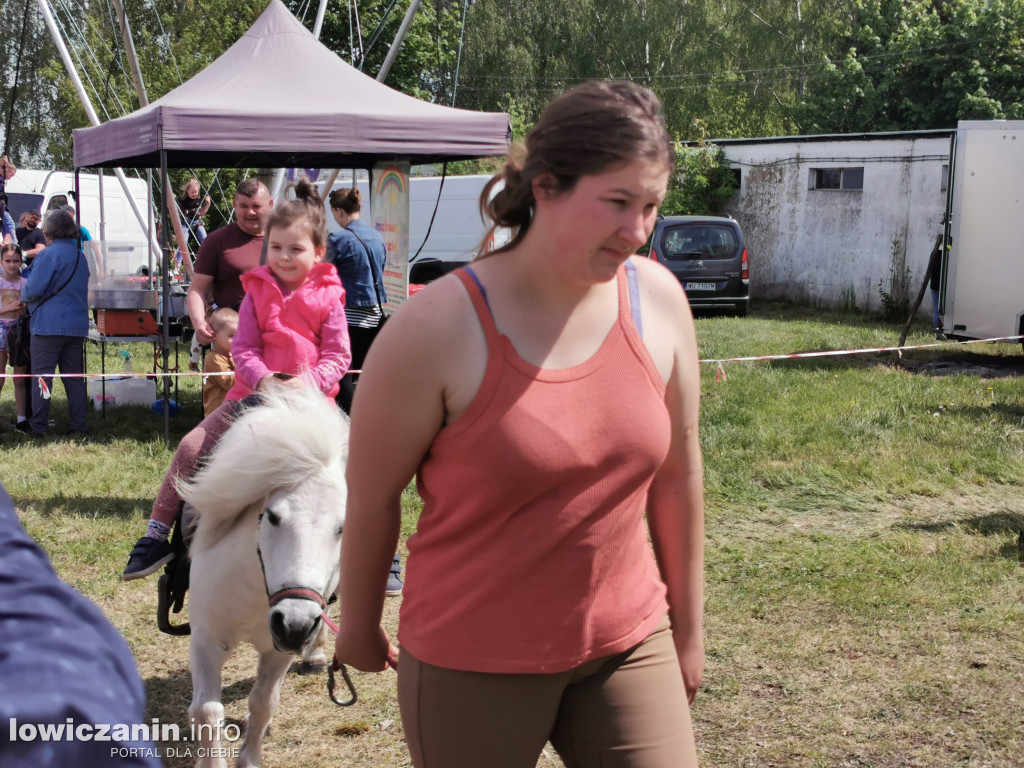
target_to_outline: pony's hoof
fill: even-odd
[[[326,672],[326,662],[321,662],[303,661],[296,667],[296,673],[302,675],[317,675]]]

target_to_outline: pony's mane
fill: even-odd
[[[310,387],[278,386],[267,388],[261,405],[245,408],[225,433],[201,470],[189,481],[178,481],[178,490],[183,500],[193,506],[197,513],[196,534],[193,546],[196,550],[206,549],[227,533],[247,510],[263,500],[275,490],[294,486],[324,472],[336,475],[339,485],[343,482],[348,445],[348,423],[337,408],[320,392]]]

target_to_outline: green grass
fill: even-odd
[[[978,345],[907,352],[903,367],[883,354],[752,363],[725,363],[728,381],[716,381],[714,365],[703,366],[701,438],[705,457],[707,528],[706,676],[693,710],[702,766],[1015,767],[1024,753],[1024,547],[1024,356],[1016,345]],[[163,420],[138,407],[90,415],[93,438],[87,445],[58,437],[37,443],[0,430],[0,477],[15,499],[29,532],[49,551],[60,574],[98,603],[130,643],[148,687],[150,716],[184,724],[190,692],[186,641],[156,633],[154,583],[116,580],[172,453],[163,443]],[[288,676],[266,752],[266,766],[408,766],[392,673],[356,676],[363,702],[347,711],[328,704],[322,679]],[[748,319],[700,317],[697,324],[701,356],[714,358],[895,345],[900,330],[864,315],[756,302]],[[238,654],[224,672],[228,717],[241,719],[254,670],[252,653]],[[990,379],[971,372],[929,376],[923,366],[938,361],[994,365],[1010,375]],[[198,385],[183,385],[184,414],[172,420],[172,442],[199,419]],[[403,540],[412,534],[422,505],[412,485],[403,496]],[[58,435],[67,425],[62,394],[57,386],[53,411]],[[397,601],[389,600],[384,622],[391,632],[397,627]],[[0,395],[0,415],[12,416],[10,387]],[[907,344],[934,343],[921,325]],[[537,765],[562,765],[548,752]]]

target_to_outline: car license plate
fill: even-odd
[[[684,285],[684,290],[691,291],[716,291],[716,284],[712,282],[686,282]]]

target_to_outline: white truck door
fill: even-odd
[[[950,254],[947,272],[943,324],[947,334],[957,338],[983,339],[1021,334],[1021,319],[1024,314],[1024,171],[1024,121],[961,121],[958,125],[954,167]]]

